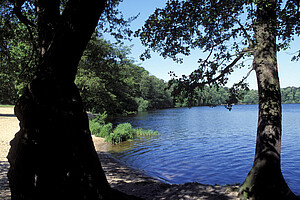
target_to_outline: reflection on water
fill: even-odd
[[[145,171],[150,175],[171,183],[199,182],[205,184],[225,184],[242,183],[247,175],[252,166],[254,155],[256,138],[257,114],[258,116],[257,105],[242,105],[234,107],[231,113],[222,106],[214,108],[204,107],[169,109],[143,113],[127,118],[118,119],[119,122],[129,122],[136,128],[150,129],[158,131],[160,134],[156,136],[139,138],[116,145],[112,146],[110,150],[113,156],[131,166]],[[295,104],[291,105],[283,105],[282,169],[285,178],[291,188],[296,194],[300,195],[300,191],[298,187],[300,184],[300,144],[300,104]]]

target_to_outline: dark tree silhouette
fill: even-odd
[[[63,1],[64,5],[60,0],[38,0],[30,3],[35,6],[37,23],[34,25],[21,11],[24,0],[12,1],[14,8],[14,12],[23,23],[29,28],[35,26],[38,33],[38,47],[39,57],[37,71],[33,79],[25,89],[24,93],[17,102],[15,108],[15,113],[20,121],[20,130],[11,142],[11,148],[8,155],[10,166],[8,175],[13,200],[29,199],[34,200],[51,199],[126,199],[126,196],[110,188],[94,147],[89,129],[88,118],[83,106],[78,90],[74,83],[78,63],[87,44],[98,23],[99,18],[105,7],[107,2],[103,0],[75,0]]]

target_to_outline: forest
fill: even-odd
[[[195,95],[190,103],[187,97],[172,95],[172,88],[170,88],[169,83],[152,75],[134,60],[129,57],[130,51],[130,47],[114,44],[99,37],[94,34],[82,56],[80,61],[77,75],[75,81],[87,110],[94,113],[102,113],[106,112],[110,115],[125,115],[143,111],[178,107],[199,106],[208,106],[227,105],[230,92],[230,88],[226,87],[207,86],[202,89],[195,89]],[[23,88],[27,83],[28,79],[33,76],[34,70],[30,71],[21,67],[23,63],[21,63],[22,59],[25,55],[22,50],[31,48],[26,42],[17,44],[24,48],[16,48],[14,52],[6,59],[14,67],[9,70],[1,70],[0,75],[1,92],[0,93],[0,104],[8,104],[13,105],[22,93]],[[281,89],[282,103],[300,103],[300,87],[289,87]],[[257,90],[245,90],[238,91],[241,95],[236,104],[258,104],[258,94]],[[25,75],[27,78],[17,78]]]

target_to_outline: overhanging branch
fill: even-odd
[[[232,16],[233,20],[237,22],[241,28],[241,29],[246,37],[249,43],[250,47],[253,47],[253,42],[250,37],[250,36],[247,32],[243,25],[242,25],[240,21],[233,16],[233,18]]]
[[[230,72],[230,68],[231,70],[239,60],[243,58],[244,55],[250,51],[250,49],[248,48],[244,48],[242,52],[240,52],[240,54],[228,65],[224,68],[218,76],[210,80],[208,80],[204,82],[200,83],[203,84],[208,84],[213,83],[220,79]]]
[[[23,4],[24,4],[26,0],[14,0],[16,1],[10,0],[11,4],[12,2],[14,6],[13,11],[20,21],[21,22],[27,26],[31,26],[36,27],[36,25],[32,22],[25,16],[23,14],[21,11],[21,8]]]

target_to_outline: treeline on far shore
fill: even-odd
[[[225,105],[230,94],[229,90],[231,90],[229,88],[225,87],[220,88],[212,87],[205,87],[204,91],[199,91],[199,96],[198,94],[199,99],[195,100],[199,103],[195,106],[210,105]],[[283,104],[298,103],[300,103],[300,87],[287,87],[285,88],[281,88],[281,99]],[[257,104],[259,103],[258,96],[258,92],[259,91],[251,89],[253,90],[249,90],[239,91],[242,93],[241,97],[242,97],[237,104]],[[178,105],[181,106],[187,106],[184,104],[182,105]],[[187,102],[187,100],[184,101]]]
[[[88,45],[80,61],[78,71],[75,82],[81,94],[86,110],[95,113],[102,113],[106,112],[109,116],[116,115],[124,115],[141,111],[145,111],[168,108],[210,105],[210,106],[226,104],[230,94],[230,89],[226,87],[206,87],[202,90],[197,90],[192,100],[181,96],[172,97],[172,86],[168,89],[168,83],[152,75],[146,70],[129,57],[130,48],[122,45],[113,44],[94,35]],[[6,68],[0,72],[0,104],[15,104],[25,86],[34,77],[35,67],[34,62],[30,62],[30,70],[24,67],[23,61],[27,55],[17,49],[12,55],[8,55],[4,59]],[[281,90],[282,96],[282,103],[300,103],[300,88],[292,87],[288,87]],[[240,91],[244,94],[237,104],[258,104],[258,94],[256,90],[249,90],[247,91]]]

